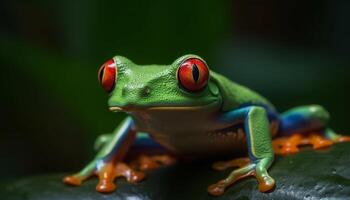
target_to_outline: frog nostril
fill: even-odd
[[[150,95],[151,91],[151,89],[147,86],[145,86],[140,92],[142,93],[140,93],[142,97],[146,97]]]
[[[125,96],[128,92],[128,91],[127,87],[123,87],[122,90],[122,96]]]

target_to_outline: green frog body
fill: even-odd
[[[202,157],[223,155],[248,150],[249,158],[246,163],[242,165],[232,162],[240,167],[232,172],[228,177],[208,187],[208,192],[213,195],[220,195],[224,193],[225,189],[239,179],[248,176],[255,176],[259,184],[259,190],[263,192],[272,190],[276,182],[267,172],[274,159],[274,153],[271,138],[278,134],[305,133],[312,131],[320,131],[323,135],[331,140],[335,141],[342,137],[326,126],[330,115],[321,105],[312,105],[296,107],[280,114],[266,98],[244,86],[240,85],[209,69],[207,63],[197,55],[186,55],[176,59],[171,65],[137,65],[125,57],[117,56],[103,64],[99,72],[99,82],[109,95],[108,105],[110,110],[116,112],[124,112],[128,115],[111,134],[99,137],[96,142],[96,146],[99,150],[95,158],[83,169],[74,175],[65,177],[64,182],[73,185],[78,185],[93,174],[97,174],[100,180],[96,188],[99,192],[112,192],[115,188],[114,179],[119,176],[125,176],[129,182],[138,182],[144,177],[141,173],[132,169],[121,161],[132,144],[158,144],[176,154]]]

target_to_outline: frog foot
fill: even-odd
[[[83,181],[87,179],[93,175],[98,175],[99,181],[96,187],[96,191],[103,193],[110,193],[116,189],[116,185],[113,181],[117,178],[122,177],[126,178],[127,182],[131,183],[135,183],[140,181],[144,179],[145,175],[143,172],[136,171],[134,170],[126,164],[122,162],[116,162],[118,163],[111,162],[107,162],[99,161],[102,163],[96,164],[96,170],[90,171],[86,168],[80,172],[76,174],[70,176],[66,176],[63,180],[65,184],[76,186],[80,185]]]
[[[267,169],[273,160],[269,158],[265,158],[254,162],[252,164],[248,158],[240,158],[231,161],[225,162],[218,162],[213,165],[213,168],[219,170],[223,170],[229,167],[240,167],[235,170],[225,179],[221,180],[214,184],[210,185],[207,189],[208,193],[214,196],[220,196],[225,192],[226,188],[233,184],[239,180],[250,176],[254,176],[257,180],[259,184],[259,190],[262,192],[267,192],[273,189],[275,185],[275,182],[273,178],[268,175]]]
[[[150,156],[142,154],[135,160],[131,162],[131,167],[133,167],[135,169],[139,169],[142,171],[152,170],[160,168],[163,164],[163,166],[168,166],[172,165],[176,163],[176,159],[175,158],[171,156],[166,154],[162,155],[154,155]]]
[[[338,134],[333,131],[329,129],[327,130],[326,131],[326,136],[336,143],[346,142],[350,142],[350,136],[346,136]]]
[[[350,136],[341,136],[335,139],[336,144],[337,143],[346,142],[350,142]]]
[[[312,145],[312,148],[316,150],[326,148],[334,144],[335,141],[326,138],[317,133],[312,133],[308,135],[303,137],[301,134],[295,134],[288,138],[282,137],[284,138],[278,138],[272,141],[273,148],[275,153],[281,155],[283,155],[295,153],[299,152],[299,146],[306,145]],[[345,139],[341,138],[346,141],[346,137]]]

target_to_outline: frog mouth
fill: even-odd
[[[113,106],[109,107],[109,110],[113,112],[130,111],[140,110],[145,111],[153,111],[170,110],[179,110],[177,111],[186,110],[201,110],[211,106],[211,104],[207,105],[199,106],[156,106],[144,108],[127,107]]]
[[[220,107],[220,102],[215,101],[213,102],[201,105],[152,105],[148,106],[128,105],[119,106],[121,105],[115,105],[109,106],[109,110],[113,112],[128,112],[147,111],[190,111],[209,110],[216,109]]]

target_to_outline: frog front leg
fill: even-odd
[[[226,188],[242,178],[249,176],[255,176],[259,184],[259,189],[262,193],[270,190],[274,187],[275,183],[274,179],[270,176],[267,171],[273,161],[274,157],[271,141],[269,122],[267,112],[263,107],[257,106],[250,106],[241,108],[225,113],[220,117],[220,121],[224,123],[230,123],[235,124],[238,122],[244,122],[244,132],[248,146],[248,150],[250,161],[249,163],[232,172],[228,177],[208,187],[208,192],[212,195],[217,196],[223,194]]]
[[[136,182],[141,180],[144,178],[144,174],[133,170],[126,164],[121,162],[124,156],[133,142],[134,141],[136,132],[133,127],[133,121],[129,116],[115,129],[113,137],[112,136],[108,142],[105,142],[96,156],[90,163],[79,172],[70,176],[66,176],[64,179],[64,183],[71,185],[79,185],[88,178],[93,175],[97,175],[99,179],[99,182],[95,189],[100,192],[109,192],[113,191],[117,187],[114,183],[114,179],[118,177],[122,176],[126,178],[128,182]]]

